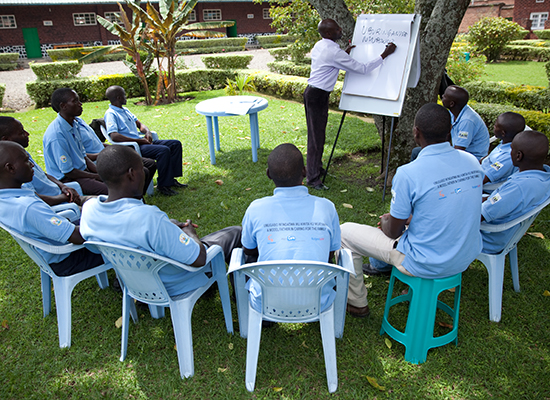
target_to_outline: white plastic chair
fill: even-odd
[[[81,211],[79,206],[74,203],[65,203],[50,207],[57,215],[61,216],[74,223],[80,220],[81,215]]]
[[[309,322],[319,321],[322,339],[328,388],[331,393],[336,391],[338,384],[335,339],[343,336],[349,279],[349,273],[355,274],[350,250],[340,250],[339,265],[319,262],[292,260],[261,262],[244,264],[244,254],[242,249],[233,249],[228,275],[234,272],[234,279],[239,321],[240,334],[247,339],[246,378],[246,387],[248,391],[254,391],[262,325],[262,320],[284,323]],[[259,283],[262,291],[262,311],[258,312],[249,303],[247,290],[245,286],[245,275]],[[325,310],[321,310],[321,290],[325,283],[336,278],[336,296],[333,303]]]
[[[193,307],[200,296],[216,281],[218,285],[225,321],[227,332],[233,334],[233,325],[227,278],[223,251],[220,246],[214,245],[207,249],[207,260],[205,265],[199,268],[191,267],[168,258],[149,252],[104,242],[87,241],[85,245],[93,245],[111,262],[120,280],[123,290],[121,362],[125,359],[127,351],[129,320],[129,316],[132,311],[133,302],[132,298],[150,305],[150,310],[159,309],[158,313],[154,317],[162,316],[164,312],[164,307],[169,306],[174,332],[181,378],[194,376],[193,346],[192,342],[191,319]],[[172,298],[168,294],[158,274],[165,265],[171,265],[187,271],[213,273],[206,285],[194,290]]]
[[[134,142],[116,142],[112,140],[111,136],[107,133],[106,128],[102,125],[100,125],[100,130],[104,137],[108,139],[111,144],[116,145],[120,145],[133,147],[141,157],[141,153],[140,148],[138,143]],[[152,196],[154,192],[154,184],[152,178],[147,189],[146,194]],[[156,132],[151,132],[154,140],[158,140],[158,136]]]
[[[0,227],[7,231],[16,241],[32,260],[40,267],[41,273],[41,286],[43,302],[43,316],[45,317],[51,312],[51,282],[53,281],[58,324],[59,346],[62,348],[71,346],[71,297],[74,287],[80,282],[95,275],[101,289],[108,288],[109,284],[106,271],[112,268],[111,264],[107,263],[85,271],[69,276],[57,276],[42,256],[37,250],[38,249],[55,254],[65,254],[73,252],[84,247],[83,245],[68,244],[59,246],[49,245],[24,236],[0,223]]]
[[[501,252],[497,254],[490,254],[482,253],[477,257],[484,265],[487,268],[489,280],[489,316],[491,321],[498,322],[501,320],[503,284],[505,260],[507,254],[509,254],[509,258],[512,277],[515,292],[520,292],[518,265],[517,256],[517,245],[520,240],[542,209],[550,203],[550,198],[543,203],[531,211],[509,222],[497,225],[481,222],[481,231],[488,232],[500,232],[519,225],[519,228],[509,241]]]

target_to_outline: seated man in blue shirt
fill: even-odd
[[[259,261],[284,260],[304,260],[328,262],[336,250],[340,249],[340,235],[339,218],[333,203],[327,199],[309,195],[307,187],[301,184],[306,174],[302,153],[292,144],[286,143],[276,147],[269,155],[267,175],[275,183],[274,195],[253,201],[247,209],[242,222],[242,243],[244,253],[250,257],[257,257]],[[261,304],[261,287],[250,280],[248,284],[252,306],[258,310]],[[335,295],[332,285],[328,284],[323,287],[322,298],[322,306],[330,305]]]
[[[98,171],[109,189],[109,195],[91,199],[83,207],[81,221],[81,231],[84,239],[107,242],[135,248],[155,253],[194,267],[204,266],[206,259],[206,247],[217,244],[222,247],[227,262],[229,261],[232,249],[240,246],[241,230],[239,226],[228,227],[199,239],[195,230],[196,226],[189,219],[184,223],[169,219],[167,215],[155,206],[147,205],[140,200],[144,184],[144,173],[140,157],[133,149],[125,146],[109,146],[98,155],[97,164]],[[169,295],[174,296],[193,290],[205,284],[208,279],[204,273],[190,272],[169,265],[161,269],[159,276],[164,283]]]
[[[47,172],[62,182],[75,181],[79,183],[85,195],[107,194],[107,187],[101,180],[97,172],[95,164],[88,158],[81,139],[80,126],[74,119],[82,114],[82,105],[76,92],[68,88],[63,88],[53,91],[51,102],[52,108],[58,111],[58,116],[47,128],[43,138],[44,155]]]
[[[104,119],[106,126],[107,133],[114,142],[135,142],[139,144],[142,156],[156,160],[158,169],[157,189],[161,194],[169,196],[177,194],[170,187],[184,188],[188,186],[177,181],[176,177],[182,176],[182,148],[181,143],[177,140],[153,140],[151,133],[148,127],[138,120],[138,118],[126,108],[123,106],[127,103],[126,94],[123,88],[119,86],[111,86],[106,91],[106,97],[110,100],[111,104],[105,114]],[[145,134],[144,138],[140,137],[139,133]]]
[[[372,257],[394,266],[407,275],[430,279],[447,277],[463,272],[481,251],[480,218],[483,174],[479,162],[469,153],[452,148],[447,140],[451,127],[451,118],[446,109],[432,102],[420,108],[415,119],[413,133],[415,141],[422,149],[416,160],[398,168],[392,183],[392,196],[390,212],[380,217],[379,228],[349,222],[342,225],[342,246],[351,250],[357,277],[350,276],[348,299],[349,310],[355,312],[367,306],[367,290],[364,284],[362,270],[363,256]]]
[[[550,195],[550,166],[543,164],[548,153],[548,138],[542,133],[535,131],[525,131],[516,135],[511,144],[511,158],[513,165],[520,170],[513,174],[483,202],[481,213],[481,219],[491,224],[502,224],[513,220],[529,212],[547,200]],[[500,253],[509,240],[520,226],[516,226],[501,232],[482,232],[483,246],[483,253],[494,254]]]
[[[21,234],[49,245],[63,245],[69,243],[80,244],[84,242],[78,227],[67,220],[56,215],[48,205],[38,198],[32,190],[21,188],[22,184],[31,181],[33,176],[33,165],[29,159],[28,153],[17,143],[9,141],[0,141],[0,222]],[[102,257],[84,248],[68,254],[54,254],[38,250],[55,273],[59,276],[66,276],[75,274],[95,267],[104,264]]]
[[[483,171],[485,175],[483,183],[499,183],[505,181],[507,178],[518,170],[513,164],[510,154],[512,141],[516,135],[525,129],[525,118],[520,114],[512,112],[506,112],[498,116],[494,126],[494,136],[501,139],[501,143],[486,157],[482,159],[481,164]]]
[[[452,119],[452,128],[451,132],[452,144],[456,149],[463,150],[472,154],[479,160],[488,154],[490,138],[488,130],[482,118],[467,104],[469,100],[469,93],[463,88],[455,85],[451,85],[446,89],[444,94],[441,99],[443,106],[448,109]]]
[[[36,192],[39,198],[51,206],[59,205],[63,203],[72,202],[81,206],[81,198],[75,187],[80,189],[78,183],[69,181],[66,185],[50,175],[45,173],[42,169],[32,158],[28,152],[29,160],[33,165],[34,174],[31,182],[23,183],[22,187]],[[0,116],[0,141],[4,140],[14,142],[20,144],[23,148],[27,148],[29,144],[29,134],[24,128],[21,122],[12,117],[6,117]]]

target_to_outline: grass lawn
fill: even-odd
[[[485,67],[485,74],[479,79],[485,81],[504,81],[516,84],[520,84],[538,86],[548,87],[548,79],[546,75],[544,62],[526,61],[507,61],[509,62],[488,63]]]
[[[390,349],[379,334],[388,284],[386,277],[364,277],[369,290],[370,317],[365,319],[347,318],[343,339],[336,342],[339,383],[337,393],[328,395],[320,333],[318,323],[279,325],[262,332],[255,393],[251,394],[245,389],[246,340],[239,336],[236,310],[233,306],[236,335],[226,335],[219,297],[199,300],[192,314],[195,376],[185,380],[180,379],[170,316],[157,321],[142,312],[138,323],[130,327],[127,359],[120,363],[120,330],[114,326],[121,313],[121,295],[110,289],[100,290],[94,278],[83,282],[75,288],[72,301],[72,348],[59,349],[55,310],[46,318],[42,317],[39,269],[3,230],[0,234],[0,399],[97,399],[101,398],[166,399],[244,399],[255,398],[290,399],[369,399],[378,398],[429,399],[550,398],[550,346],[548,342],[550,298],[542,294],[550,288],[549,250],[550,241],[529,235],[522,239],[519,248],[521,293],[514,293],[509,271],[505,273],[502,321],[497,324],[488,321],[487,271],[479,262],[474,262],[463,275],[463,284],[458,348],[451,344],[430,350],[426,364],[414,365],[404,362],[404,347],[393,340]],[[304,151],[307,142],[304,112],[301,104],[269,98],[269,108],[259,113],[261,146],[258,163],[251,162],[248,117],[219,118],[222,151],[216,154],[217,165],[210,165],[204,117],[195,113],[194,108],[199,101],[222,95],[221,91],[193,93],[194,100],[161,107],[137,107],[129,99],[129,107],[143,122],[162,136],[181,140],[184,148],[184,181],[191,186],[174,197],[148,197],[147,202],[158,206],[175,219],[191,218],[199,224],[198,233],[203,235],[226,226],[238,224],[251,200],[272,194],[273,186],[265,174],[267,156],[276,145],[290,141]],[[389,210],[389,195],[383,204],[379,184],[379,140],[373,125],[351,116],[347,116],[336,154],[337,158],[326,181],[329,191],[317,194],[333,200],[342,222],[351,221],[375,225],[380,214]],[[41,136],[55,115],[51,108],[14,114],[31,134],[29,150],[35,160],[41,160]],[[550,237],[550,211],[544,211],[529,230]],[[330,113],[325,153],[327,157],[340,121],[340,113]],[[85,103],[83,116],[87,121],[103,115],[108,103]],[[367,377],[375,378],[384,390],[371,386]],[[401,312],[394,317],[404,326],[407,317]],[[447,331],[436,325],[438,335]]]

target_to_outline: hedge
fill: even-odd
[[[18,66],[17,63],[0,63],[0,71],[9,71],[17,69]]]
[[[549,47],[550,43],[546,42],[545,40],[537,39],[530,39],[526,40],[515,40],[511,41],[508,45],[519,46],[526,46],[545,47]]]
[[[538,30],[535,32],[534,32],[539,39],[548,40],[550,39],[550,30],[546,30],[546,29],[544,30]]]
[[[550,114],[543,113],[538,111],[528,110],[522,108],[497,104],[489,104],[470,102],[469,104],[482,118],[488,127],[492,127],[500,114],[511,111],[521,114],[525,119],[527,125],[534,130],[540,131],[550,138]]]
[[[19,58],[19,53],[0,53],[0,71],[4,71],[15,70],[18,66],[17,62]]]
[[[106,47],[108,46],[91,46],[87,47],[70,48],[60,49],[53,49],[47,50],[48,55],[54,62],[61,61],[74,60],[78,60],[85,55],[102,48]],[[124,50],[119,52],[106,54],[103,55],[88,61],[89,63],[93,63],[111,61],[119,61],[124,60],[127,53]]]
[[[284,35],[259,35],[255,37],[261,47],[266,48],[276,48],[290,45],[292,43],[297,39],[293,36],[286,34]]]
[[[181,52],[190,51],[195,54],[208,53],[228,52],[233,51],[240,51],[245,50],[245,46],[248,40],[248,37],[239,37],[235,38],[216,38],[208,39],[186,40],[181,40],[176,42],[176,51]]]
[[[515,45],[508,45],[503,50],[500,57],[509,60],[515,60],[524,61],[528,60],[543,61],[550,61],[550,48],[546,47],[537,46]]]
[[[246,69],[253,58],[253,55],[218,55],[216,56],[202,56],[201,59],[207,68],[212,69]]]
[[[474,81],[463,84],[463,86],[469,93],[471,98],[478,102],[502,104],[511,104],[515,106],[530,110],[545,111],[549,108],[550,102],[550,95],[548,89],[543,87],[523,85],[518,85],[505,82],[490,82]]]
[[[38,108],[49,106],[52,93],[58,88],[69,87],[75,90],[79,95],[81,101],[98,101],[105,100],[105,92],[108,87],[115,85],[124,87],[129,98],[144,96],[144,91],[140,80],[132,74],[118,74],[77,78],[66,80],[36,81],[26,83],[27,92]],[[183,92],[218,89],[225,87],[227,78],[234,79],[238,72],[233,70],[221,70],[195,69],[176,71],[176,78],[178,91]],[[152,74],[148,79],[150,91],[156,88],[157,79],[156,74]]]
[[[37,63],[33,62],[29,63],[30,69],[34,72],[37,77],[39,81],[44,80],[49,80],[68,79],[75,78],[77,74],[81,71],[83,64],[76,61],[63,61],[65,62],[47,63]]]
[[[0,108],[2,105],[6,87],[5,84],[0,83]]]

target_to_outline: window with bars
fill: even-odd
[[[272,19],[270,15],[269,8],[264,8],[263,11],[263,19]]]
[[[222,9],[207,9],[203,10],[203,20],[206,21],[217,21],[222,19],[221,10]]]
[[[104,17],[107,20],[113,23],[123,24],[120,16],[120,12],[105,12]]]
[[[96,15],[95,13],[73,13],[73,21],[75,26],[80,26],[95,25],[97,24]]]
[[[534,30],[540,30],[544,29],[544,26],[547,19],[548,21],[548,12],[542,12],[537,13],[532,13],[530,14],[530,18],[532,22],[531,25],[531,29]]]
[[[17,28],[15,17],[14,15],[0,15],[0,29],[12,29]]]
[[[192,22],[195,21],[196,21],[196,12],[197,11],[193,10],[189,13],[188,17],[188,21]]]

